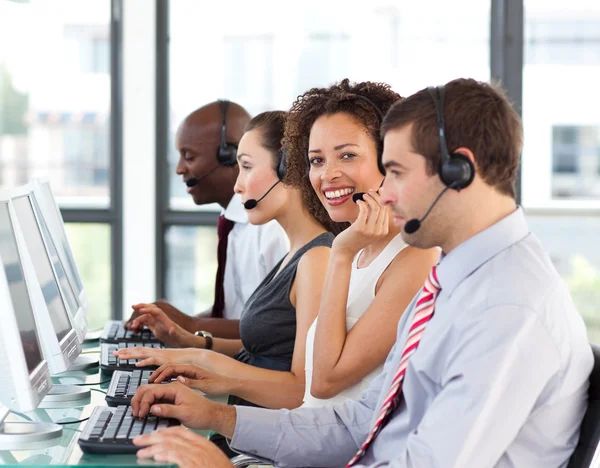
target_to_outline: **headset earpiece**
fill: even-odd
[[[219,100],[219,102],[222,118],[221,138],[219,147],[216,155],[218,163],[224,166],[232,166],[237,164],[237,144],[226,142],[226,136],[227,132],[226,128],[227,116],[227,112],[229,105],[229,100]]]
[[[439,176],[445,186],[458,191],[469,186],[472,182],[475,174],[475,169],[473,164],[468,157],[460,153],[455,153],[449,154],[445,137],[444,112],[444,103],[445,89],[443,85],[438,87],[429,87],[427,89],[434,102],[437,117],[441,159],[439,170]]]
[[[276,169],[277,176],[280,181],[283,181],[286,175],[286,153],[284,149],[282,149],[280,153],[280,160],[278,165]]]
[[[458,191],[470,185],[473,180],[475,171],[474,171],[472,162],[468,157],[460,153],[452,153],[449,160],[443,163],[440,167],[439,175],[442,181],[446,186],[450,186]]]

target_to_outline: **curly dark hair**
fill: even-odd
[[[387,84],[367,81],[353,84],[347,78],[327,88],[313,88],[298,97],[291,107],[286,121],[283,145],[286,155],[287,170],[284,183],[301,189],[305,203],[318,220],[335,235],[347,227],[349,223],[337,223],[332,221],[313,188],[308,177],[309,166],[308,153],[310,131],[315,121],[322,115],[330,115],[343,112],[351,115],[364,125],[366,130],[376,143],[379,153],[384,145],[380,135],[381,118],[393,104],[402,97]],[[380,112],[375,109],[374,104]]]

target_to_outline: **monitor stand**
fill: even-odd
[[[75,371],[82,371],[94,368],[99,366],[99,360],[100,359],[88,356],[80,355],[75,360],[69,367],[66,372]]]
[[[27,450],[33,450],[46,448],[58,444],[62,434],[62,427],[58,424],[34,422],[3,422],[8,413],[4,413],[4,417],[0,416],[0,451]],[[0,408],[0,414],[3,409]]]
[[[60,385],[52,385],[49,391],[39,404],[38,408],[50,409],[55,408],[62,408],[81,407],[91,403],[91,392],[89,388],[75,385]]]

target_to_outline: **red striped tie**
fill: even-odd
[[[393,412],[397,407],[400,401],[402,385],[403,380],[406,370],[408,361],[416,349],[424,332],[425,327],[433,315],[436,298],[440,290],[440,286],[437,278],[436,267],[434,265],[425,283],[415,306],[415,312],[398,368],[392,381],[390,389],[387,394],[382,405],[380,412],[367,438],[356,454],[346,466],[346,468],[352,467],[364,454],[374,439],[389,420]]]

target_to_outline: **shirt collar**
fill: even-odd
[[[236,223],[248,224],[248,217],[246,212],[242,204],[241,195],[235,193],[234,195],[228,204],[226,209],[222,211],[222,215],[227,219]]]
[[[446,294],[451,295],[454,290],[462,281],[494,256],[522,239],[530,233],[521,207],[518,207],[515,211],[498,222],[482,231],[459,245],[441,259],[437,269],[437,274],[441,289]]]

